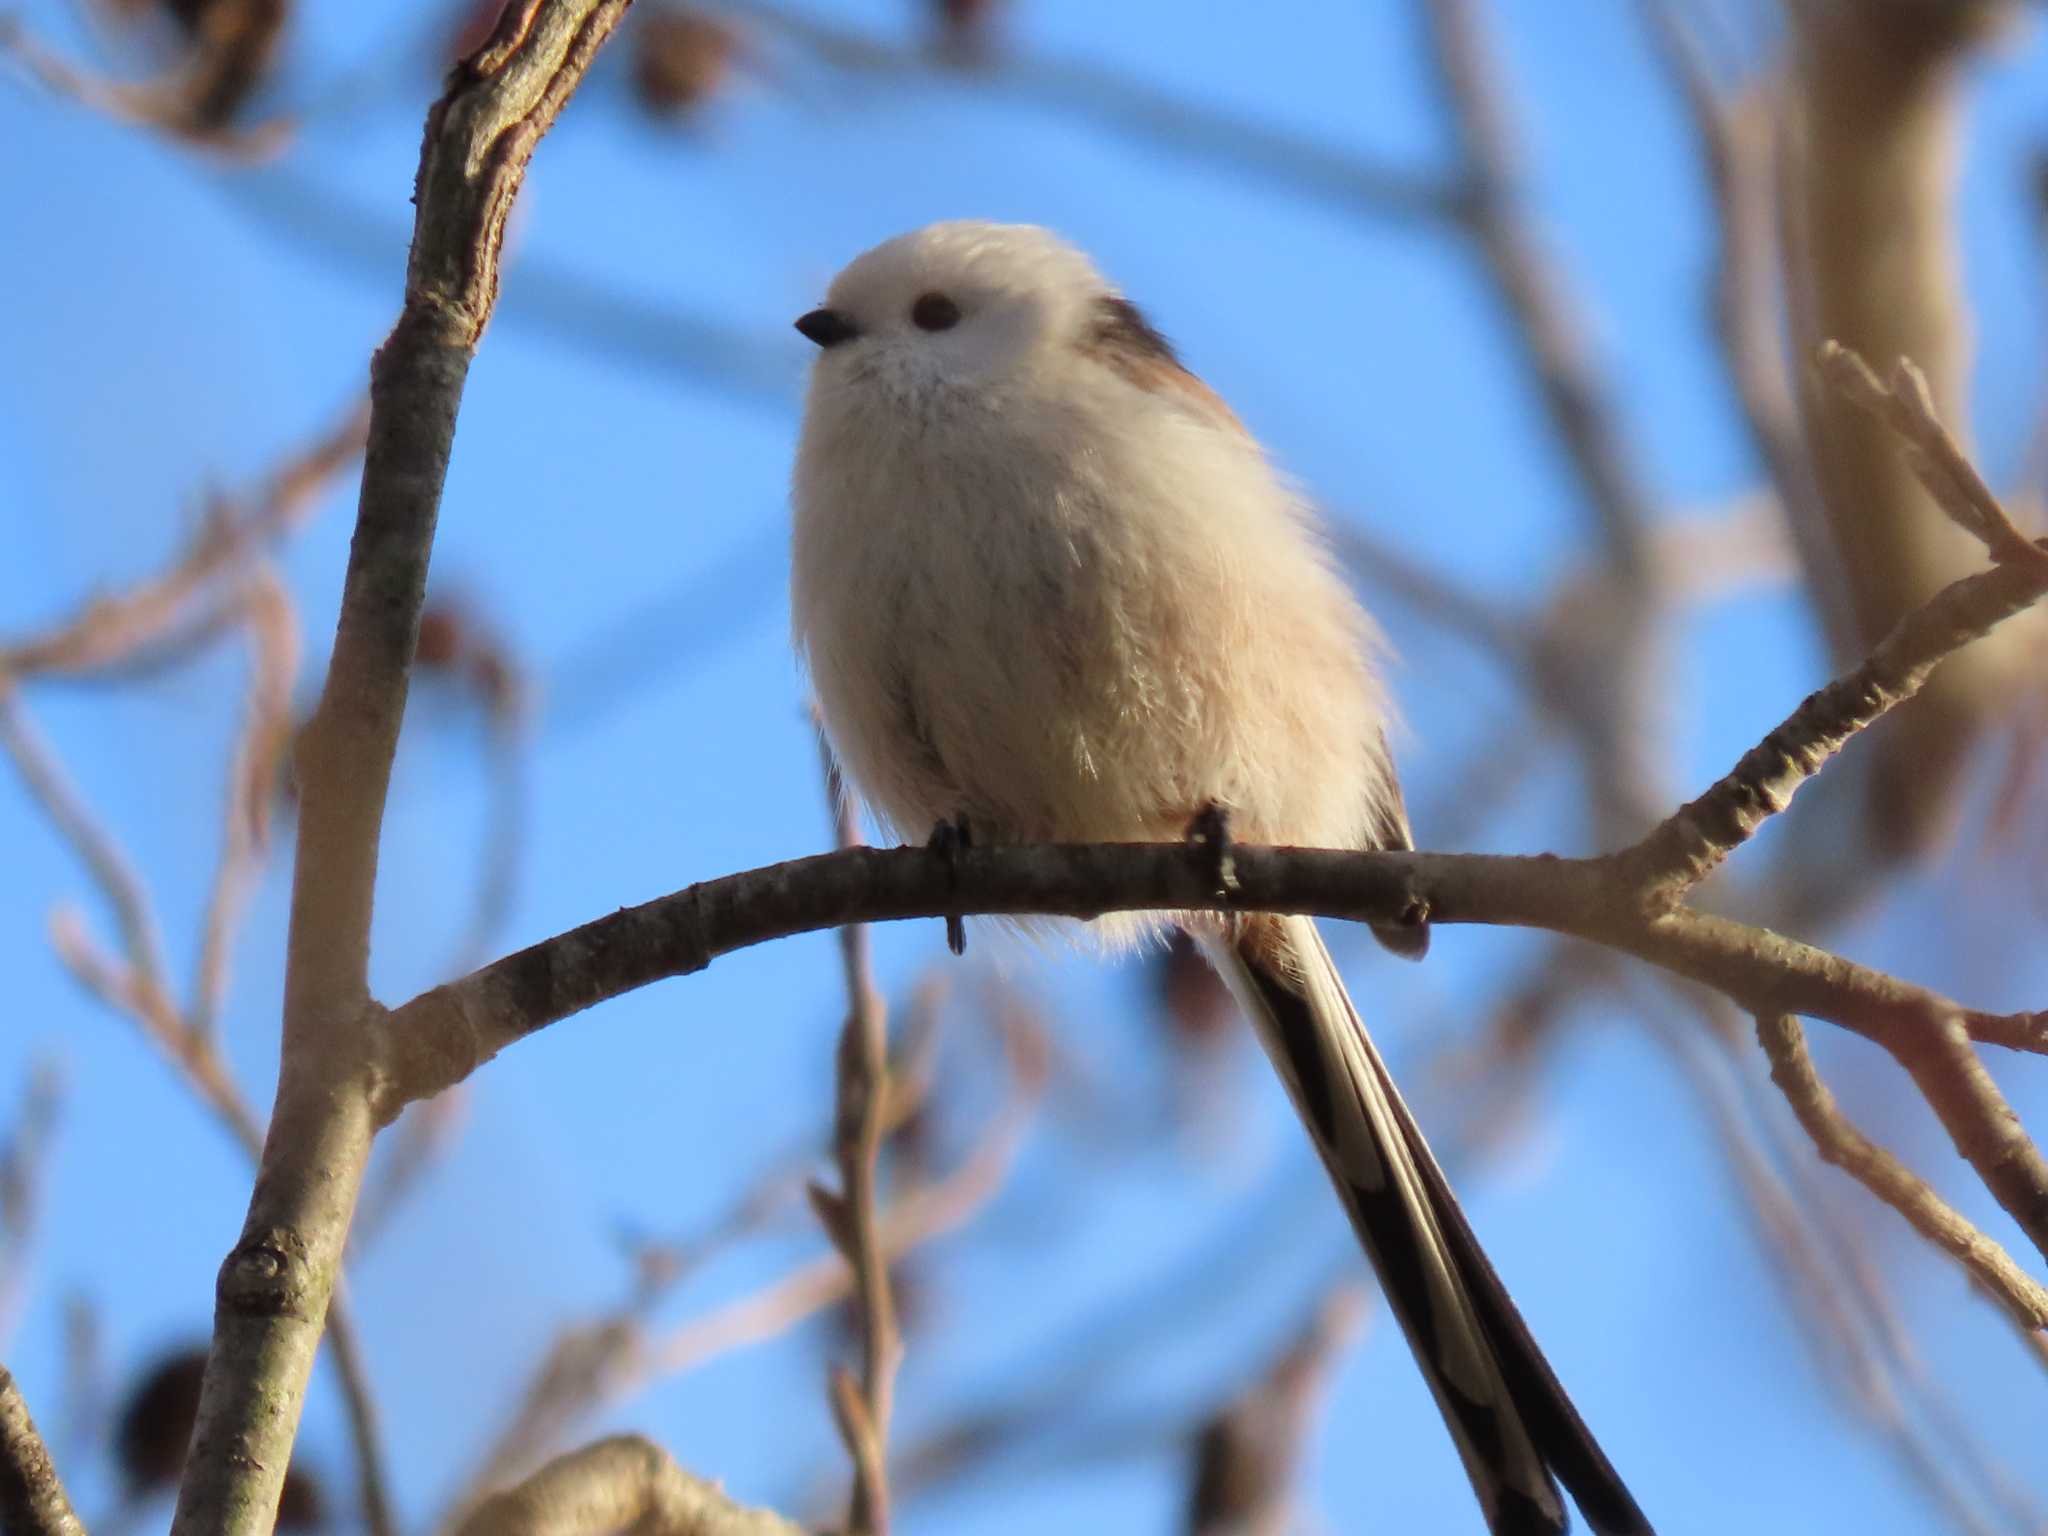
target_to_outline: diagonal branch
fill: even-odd
[[[1585,488],[1609,557],[1619,570],[1640,574],[1646,562],[1645,544],[1653,499],[1631,460],[1619,430],[1620,416],[1607,383],[1589,355],[1575,302],[1525,211],[1517,188],[1516,131],[1508,119],[1479,12],[1479,0],[1428,0],[1425,11],[1437,86],[1444,99],[1462,163],[1464,221],[1486,263],[1498,298],[1513,322],[1513,338],[1538,389],[1541,405],[1567,448]]]
[[[301,818],[287,959],[283,1037],[277,1098],[244,1229],[219,1274],[213,1346],[173,1530],[176,1536],[254,1536],[269,1530],[376,1127],[367,971],[370,918],[382,819],[404,706],[438,507],[467,367],[494,306],[504,225],[536,143],[559,114],[628,0],[523,0],[506,8],[487,44],[459,67],[428,118],[416,194],[417,218],[400,319],[372,364],[370,425],[360,501],[326,687],[300,745]]]
[[[1618,391],[1595,356],[1578,297],[1530,214],[1521,184],[1518,135],[1484,18],[1485,0],[1421,0],[1432,73],[1459,159],[1462,226],[1482,260],[1515,355],[1578,480],[1606,575],[1597,600],[1586,602],[1548,632],[1562,643],[1541,659],[1552,672],[1586,671],[1582,658],[1598,658],[1598,685],[1570,687],[1562,717],[1580,740],[1588,778],[1587,810],[1601,842],[1613,845],[1652,822],[1664,798],[1647,748],[1658,736],[1646,723],[1652,711],[1651,674],[1657,639],[1657,591],[1649,541],[1655,501],[1623,433]]]
[[[1827,538],[1817,470],[1800,429],[1797,398],[1786,362],[1776,179],[1779,172],[1777,135],[1786,83],[1771,75],[1735,88],[1720,85],[1677,0],[1635,0],[1651,43],[1690,122],[1715,212],[1715,256],[1708,297],[1715,338],[1753,445],[1776,490],[1785,530],[1796,547],[1810,595],[1834,655],[1856,654],[1845,577]]]
[[[219,615],[208,613],[202,601],[243,568],[270,541],[294,528],[313,508],[322,489],[363,452],[367,408],[358,404],[322,435],[271,470],[246,511],[218,505],[211,511],[177,561],[156,577],[120,595],[95,599],[47,633],[0,645],[0,676],[85,678],[131,662],[152,647],[169,644],[189,629],[207,632]]]
[[[2048,568],[2048,551],[2034,544],[2018,528],[1939,417],[1928,378],[1909,358],[1898,358],[1888,379],[1881,380],[1857,351],[1830,340],[1819,347],[1818,363],[1835,387],[1853,403],[1891,428],[1911,469],[1938,506],[1954,523],[1982,543],[1997,562]]]
[[[1823,1159],[1838,1166],[1902,1215],[1921,1235],[1950,1254],[2028,1332],[2048,1331],[2048,1290],[2025,1273],[2001,1247],[1940,1198],[1932,1188],[1881,1147],[1870,1141],[1842,1112],[1814,1064],[1798,1021],[1788,1015],[1758,1018],[1757,1036],[1771,1062],[1772,1075]]]
[[[1660,825],[1631,852],[1674,904],[1747,839],[1856,734],[1920,691],[1942,661],[2033,603],[2048,587],[2048,552],[2025,540],[1934,415],[1923,377],[1903,358],[1885,385],[1854,352],[1829,342],[1820,360],[1846,394],[1893,424],[1911,451],[1907,456],[1941,507],[1985,545],[2000,564],[1993,570],[1962,578],[1905,615],[1859,667],[1814,693],[1725,777]]]
[[[276,119],[244,128],[227,121],[270,66],[286,15],[282,2],[254,7],[270,24],[235,28],[236,35],[203,41],[162,78],[136,83],[106,80],[78,68],[30,38],[17,18],[0,13],[0,58],[11,53],[47,90],[117,122],[144,129],[228,163],[255,164],[283,153],[293,137],[291,124]]]
[[[59,958],[79,983],[117,1013],[126,1014],[181,1073],[188,1086],[212,1108],[251,1159],[261,1156],[264,1128],[226,1067],[212,1021],[225,986],[226,946],[239,904],[240,889],[254,873],[276,762],[288,729],[289,686],[296,666],[296,632],[284,592],[266,567],[257,567],[245,597],[254,650],[249,713],[231,777],[228,812],[228,848],[208,906],[198,985],[190,1012],[181,1015],[168,991],[148,896],[124,855],[72,790],[59,765],[0,685],[0,749],[9,750],[45,810],[96,875],[119,916],[126,954],[119,960],[100,950],[75,912],[61,907],[52,917],[51,938]],[[338,1385],[351,1428],[363,1516],[372,1536],[390,1536],[395,1529],[389,1508],[369,1377],[350,1316],[338,1301],[328,1322]]]
[[[977,95],[997,95],[1090,123],[1171,155],[1192,158],[1207,168],[1243,173],[1263,188],[1408,223],[1456,216],[1456,192],[1433,177],[1333,147],[1326,138],[1296,134],[1259,119],[1225,111],[1215,101],[1168,91],[1132,73],[1080,59],[1003,54],[967,78]],[[725,0],[718,8],[844,72],[896,82],[941,74],[942,59],[932,53],[838,24],[819,12],[773,0]]]
[[[1973,330],[1961,246],[1961,162],[1977,60],[2024,7],[2011,0],[1861,0],[1784,6],[1789,46],[1787,87],[1779,94],[1778,179],[1782,264],[1793,355],[1804,361],[1828,338],[1882,361],[1908,356],[1926,371],[1943,415],[1958,429],[1967,422]],[[1835,666],[1844,666],[1975,561],[1971,543],[1935,516],[1926,485],[1899,450],[1896,434],[1843,396],[1819,370],[1800,366],[1794,386],[1815,475],[1820,523],[1803,540],[1824,548],[1848,600],[1849,624],[1832,626]],[[2018,636],[2008,636],[1951,667],[1872,747],[1859,806],[1865,858],[1895,864],[1928,850],[1952,820],[1971,746],[2005,715],[2027,664]]]
[[[86,1536],[11,1372],[0,1366],[0,1528],[13,1536]]]
[[[1817,690],[1706,792],[1671,816],[1629,853],[1661,886],[1663,900],[1674,903],[1755,833],[1767,819],[1785,809],[1794,793],[1853,737],[1917,692],[1945,657],[2031,605],[2048,587],[2048,575],[2032,569],[2001,567],[1956,582],[1936,600],[1908,615],[1859,668]]]
[[[280,581],[267,564],[259,564],[249,581],[242,603],[250,635],[251,663],[242,727],[231,758],[222,850],[205,909],[199,956],[185,1023],[186,1032],[200,1041],[217,1044],[219,1017],[228,991],[232,949],[248,896],[260,874],[269,845],[269,826],[281,767],[291,735],[291,692],[299,667],[299,634],[296,615]]]
[[[888,1262],[956,1230],[978,1214],[1003,1186],[1021,1148],[1047,1083],[1043,1043],[1028,1036],[1011,1038],[1010,1079],[1003,1100],[964,1159],[938,1179],[902,1195],[885,1213],[879,1234],[880,1246]],[[635,1369],[620,1384],[614,1395],[651,1377],[681,1374],[731,1350],[780,1335],[798,1322],[846,1298],[853,1290],[853,1278],[840,1258],[828,1256],[801,1264],[761,1289],[689,1319],[652,1342]]]
[[[166,965],[158,920],[142,882],[123,849],[95,817],[23,709],[10,682],[0,674],[0,751],[11,759],[25,789],[82,862],[113,913],[132,978],[139,992],[168,1002]]]

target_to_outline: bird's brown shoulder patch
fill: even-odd
[[[1246,429],[1219,395],[1183,365],[1171,343],[1128,298],[1108,294],[1098,300],[1082,342],[1083,353],[1110,368],[1138,388],[1167,397],[1186,410],[1209,423],[1248,437]]]

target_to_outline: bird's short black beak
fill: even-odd
[[[819,308],[805,314],[794,322],[795,328],[803,335],[821,348],[828,349],[859,336],[859,328],[844,314],[829,308]]]

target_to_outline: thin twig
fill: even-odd
[[[990,1117],[979,1143],[957,1167],[930,1185],[904,1193],[884,1212],[879,1234],[882,1253],[891,1264],[910,1251],[958,1228],[980,1211],[1004,1184],[1044,1087],[1042,1049],[1032,1042],[1012,1041],[1012,1079],[1004,1101]],[[776,1337],[798,1322],[845,1298],[853,1291],[853,1280],[841,1257],[830,1255],[795,1269],[776,1282],[730,1304],[693,1318],[648,1346],[637,1380],[681,1374],[733,1349]]]
[[[1775,1126],[1785,1113],[1784,1101],[1766,1090],[1750,1113],[1741,1104],[1751,1075],[1734,1072],[1733,1045],[1718,1026],[1705,1041],[1700,1032],[1671,1022],[1658,1030],[1706,1098],[1722,1140],[1763,1229],[1767,1253],[1780,1262],[1800,1319],[1817,1346],[1820,1363],[1843,1385],[1852,1405],[1958,1530],[1984,1534],[1990,1530],[1948,1451],[1936,1441],[1920,1416],[1945,1424],[1985,1496],[2011,1503],[1996,1469],[1974,1435],[1955,1422],[1938,1382],[1930,1379],[1864,1245],[1829,1215],[1828,1203],[1802,1174],[1812,1165],[1809,1146],[1793,1126],[1794,1156],[1774,1155],[1756,1141],[1754,1125]],[[1694,991],[1692,1001],[1718,1015],[1726,1005]]]
[[[1972,1038],[1984,1043],[1999,1045],[2014,1050],[2039,1054],[2048,1052],[2048,1010],[1999,1015],[1973,1011],[1966,1014],[1966,1023]]]
[[[1853,350],[1829,342],[1821,349],[1819,362],[1843,394],[1893,426],[1938,505],[1989,549],[2000,570],[1956,583],[1904,617],[1855,671],[1812,694],[1795,714],[1742,759],[1735,771],[1660,825],[1635,851],[1651,866],[1669,872],[1664,899],[1675,901],[1710,873],[1769,817],[1783,810],[1797,789],[1851,738],[1921,689],[1941,661],[1987,630],[1974,627],[1976,616],[1945,600],[1969,582],[1986,582],[2003,571],[2021,571],[2037,588],[2048,585],[2048,553],[2021,534],[1935,416],[1924,378],[1903,358],[1885,384]]]
[[[45,88],[113,121],[151,131],[232,164],[258,164],[278,156],[290,145],[294,130],[291,123],[277,119],[242,129],[222,120],[223,89],[247,90],[240,72],[264,61],[239,58],[231,49],[205,45],[192,48],[182,66],[158,80],[136,83],[105,80],[86,73],[33,40],[15,17],[0,14],[0,54],[11,53]],[[260,46],[266,55],[274,43],[274,35]],[[281,22],[284,6],[274,6]]]
[[[177,1068],[190,1088],[213,1109],[252,1162],[261,1159],[265,1127],[233,1079],[213,1037],[195,1032],[174,1012],[163,994],[148,992],[119,962],[99,949],[75,914],[60,909],[51,919],[52,946],[72,976],[112,1010],[128,1016]],[[336,1368],[334,1379],[351,1429],[360,1504],[370,1536],[394,1536],[397,1529],[389,1501],[374,1397],[349,1307],[338,1291],[328,1313],[328,1335]]]
[[[1650,725],[1657,616],[1649,542],[1655,502],[1622,432],[1617,390],[1594,358],[1580,304],[1530,216],[1519,183],[1518,140],[1478,0],[1421,0],[1432,74],[1458,152],[1463,227],[1479,251],[1495,298],[1504,310],[1516,355],[1576,473],[1607,570],[1598,600],[1563,610],[1549,628],[1544,670],[1554,679],[1548,695],[1579,739],[1588,778],[1587,811],[1601,843],[1611,846],[1638,835],[1664,798],[1646,751],[1660,736]],[[1583,677],[1585,659],[1598,659],[1592,682]]]
[[[2048,565],[2030,561],[1963,578],[1905,617],[1872,651],[1864,664],[1813,693],[1722,779],[1659,825],[1629,853],[1660,882],[1662,900],[1674,904],[1762,826],[1853,737],[1920,690],[1944,659],[2026,607],[2048,586]]]
[[[768,1224],[785,1209],[800,1202],[821,1150],[807,1138],[799,1153],[772,1159],[719,1215],[689,1235],[634,1245],[631,1293],[617,1309],[565,1327],[531,1377],[518,1406],[450,1507],[468,1509],[490,1491],[531,1468],[602,1402],[620,1400],[648,1378],[639,1362],[641,1339],[660,1305],[711,1259]],[[931,974],[915,990],[901,1038],[900,1057],[888,1070],[894,1088],[886,1105],[885,1138],[924,1107],[932,1082],[945,987],[943,978]]]
[[[1897,358],[1889,377],[1883,381],[1856,351],[1830,339],[1819,347],[1818,363],[1830,381],[1849,400],[1890,427],[1900,440],[1907,462],[1935,502],[1953,522],[1982,543],[1995,561],[2048,570],[2048,551],[2022,533],[1939,418],[1927,377],[1909,358]]]
[[[1984,1443],[1981,1435],[1959,1410],[1946,1382],[1930,1369],[1925,1351],[1911,1334],[1860,1223],[1818,1187],[1826,1174],[1782,1095],[1758,1088],[1757,1118],[1771,1135],[1777,1154],[1847,1281],[1847,1297],[1863,1317],[1880,1353],[1879,1358],[1902,1392],[1911,1395],[1933,1430],[1949,1442],[1946,1451],[1911,1423],[1882,1424],[1909,1470],[1941,1498],[1963,1487],[1957,1464],[1975,1480],[1984,1499],[2004,1510],[2012,1524],[2027,1534],[2048,1530],[2041,1510]],[[2048,1366],[2048,1334],[2019,1332],[2035,1365]],[[1973,1286],[1973,1292],[1995,1307],[1997,1301]],[[1958,1515],[1959,1527],[1971,1523]]]
[[[960,79],[979,96],[997,95],[1083,119],[1164,152],[1193,158],[1208,168],[1244,173],[1268,191],[1275,188],[1351,210],[1407,221],[1455,218],[1456,193],[1433,176],[1379,163],[1331,146],[1327,139],[1294,134],[1263,121],[1229,114],[1211,100],[1169,92],[1130,73],[1084,60],[998,54],[989,67],[962,77],[927,51],[895,44],[775,0],[727,0],[719,9],[769,31],[835,69],[893,80],[923,77]]]
[[[1245,1536],[1288,1529],[1294,1509],[1297,1484],[1317,1409],[1340,1357],[1358,1335],[1366,1302],[1354,1279],[1345,1278],[1320,1299],[1307,1320],[1255,1382],[1217,1410],[1199,1430],[1183,1529],[1191,1536]]]
[[[1611,391],[1591,361],[1576,306],[1519,201],[1515,146],[1517,140],[1475,0],[1426,0],[1425,11],[1435,82],[1445,102],[1460,154],[1464,218],[1487,264],[1496,294],[1513,320],[1512,332],[1546,409],[1584,483],[1611,561],[1622,570],[1639,571],[1644,563],[1644,543],[1654,500],[1640,480],[1621,438]]]
[[[114,597],[95,598],[47,633],[0,645],[0,678],[58,677],[76,679],[136,664],[158,645],[181,654],[189,648],[188,636],[212,637],[227,629],[220,617],[240,609],[241,595],[231,590],[209,610],[203,602],[270,542],[295,528],[317,503],[319,493],[364,451],[368,405],[359,402],[325,433],[272,469],[244,512],[225,502],[213,506],[181,556],[158,577]]]
[[[15,1122],[0,1142],[0,1346],[9,1338],[27,1290],[35,1240],[39,1228],[51,1146],[64,1091],[63,1075],[55,1061],[41,1058],[30,1065]]]
[[[192,1034],[163,993],[144,987],[131,968],[97,944],[80,914],[73,908],[61,905],[51,914],[49,930],[52,947],[62,965],[78,984],[114,1012],[130,1019],[178,1070],[195,1093],[214,1110],[252,1160],[260,1154],[263,1137],[263,1125],[241,1094],[213,1043]]]
[[[1893,1156],[1867,1138],[1840,1109],[1813,1062],[1797,1019],[1779,1014],[1757,1019],[1758,1039],[1772,1062],[1772,1076],[1824,1159],[1841,1168],[1905,1218],[1920,1234],[1955,1258],[1987,1293],[2027,1331],[2048,1330],[2048,1290],[2025,1273],[1999,1245],[1957,1212]]]
[[[1790,347],[1803,429],[1821,492],[1819,541],[1848,599],[1851,623],[1837,627],[1836,668],[1877,642],[1907,614],[1977,562],[1971,539],[1931,512],[1929,489],[1892,428],[1849,400],[1811,359],[1825,341],[1836,340],[1881,363],[1908,356],[1928,375],[1941,410],[1959,430],[1966,420],[1974,331],[1962,256],[1962,160],[1978,72],[1971,67],[2000,18],[2021,9],[2002,0],[1861,0],[1785,7],[1788,77],[1778,102],[1778,205]],[[1858,790],[1858,862],[1882,872],[1929,853],[1949,839],[1976,742],[2010,718],[2012,697],[2029,673],[2028,646],[2017,632],[1960,659],[1868,749]],[[1836,863],[1830,843],[1807,853],[1816,862]]]
[[[843,1256],[834,1251],[806,1263],[737,1300],[707,1311],[652,1339],[645,1337],[646,1292],[630,1308],[565,1331],[527,1389],[522,1403],[453,1504],[458,1510],[471,1507],[490,1489],[521,1474],[586,1415],[603,1404],[625,1401],[654,1381],[683,1374],[725,1354],[778,1336],[854,1293],[854,1278]],[[883,1260],[893,1266],[907,1253],[962,1226],[984,1207],[1005,1182],[1044,1088],[1042,1046],[1016,1033],[1028,1026],[1016,1019],[1005,1020],[1010,1079],[1007,1094],[962,1162],[931,1184],[904,1192],[884,1214],[878,1235]]]
[[[299,664],[299,636],[292,604],[280,581],[267,565],[259,564],[248,582],[241,605],[250,637],[251,661],[242,727],[231,758],[225,811],[223,849],[206,906],[199,956],[185,1026],[191,1034],[209,1042],[217,1040],[218,1022],[229,984],[232,944],[249,891],[260,874],[269,843],[270,820],[291,728],[291,691]]]
[[[811,1194],[827,1233],[852,1270],[860,1323],[861,1363],[859,1382],[834,1369],[829,1400],[856,1471],[847,1521],[853,1536],[887,1536],[890,1520],[886,1459],[894,1379],[903,1351],[881,1231],[879,1169],[885,1118],[894,1089],[890,1079],[886,1009],[874,980],[866,926],[851,923],[840,930],[840,946],[849,1008],[836,1054],[833,1147],[840,1178],[839,1194],[814,1185]],[[857,811],[843,788],[822,734],[819,743],[839,848],[860,845]]]
[[[1708,301],[1719,351],[1756,450],[1775,487],[1783,525],[1798,549],[1807,587],[1835,655],[1854,654],[1853,622],[1841,564],[1827,541],[1825,512],[1817,471],[1800,429],[1797,398],[1786,363],[1775,158],[1783,82],[1766,78],[1743,88],[1721,87],[1676,0],[1636,0],[1656,53],[1690,121],[1715,211],[1716,250]]]
[[[93,815],[26,713],[14,686],[0,673],[0,750],[12,760],[23,784],[52,826],[80,859],[114,915],[135,987],[168,1005],[166,971],[160,927],[142,882],[123,850]]]
[[[1781,1278],[1790,1310],[1813,1349],[1817,1365],[1843,1383],[1856,1405],[1874,1418],[1896,1417],[1896,1398],[1854,1309],[1844,1304],[1840,1284],[1816,1235],[1814,1214],[1802,1206],[1774,1164],[1746,1110],[1732,1061],[1691,1022],[1666,1018],[1654,1032],[1699,1097],[1728,1164],[1749,1203],[1764,1256]]]

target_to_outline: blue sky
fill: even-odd
[[[772,45],[690,132],[649,124],[627,99],[623,59],[607,59],[535,159],[495,322],[469,378],[433,575],[503,633],[535,683],[522,859],[502,949],[700,878],[818,850],[831,836],[785,628],[786,477],[807,345],[788,328],[846,258],[902,228],[962,215],[1045,222],[1086,246],[1329,509],[1507,607],[1527,611],[1588,554],[1577,487],[1544,427],[1472,255],[1439,227],[1293,191],[1254,171],[971,79],[849,76]],[[0,369],[0,635],[27,632],[172,557],[210,488],[241,489],[345,408],[397,307],[421,117],[434,83],[401,4],[303,5],[277,100],[316,108],[293,155],[272,170],[222,170],[9,79],[0,92],[6,367]],[[904,1531],[1172,1530],[1185,1470],[1176,1445],[1118,1429],[1195,1411],[1270,1351],[1348,1254],[1348,1238],[1273,1084],[1241,1041],[1202,1136],[1175,1129],[1143,973],[979,943],[948,973],[969,1002],[994,972],[1041,1011],[1072,1061],[1003,1195],[932,1257],[930,1327],[914,1336],[899,1396],[904,1440],[1093,1357],[1113,1364],[1066,1394],[1061,1446],[903,1509]],[[619,1231],[688,1231],[825,1124],[842,996],[827,936],[743,954],[554,1028],[493,1062],[475,1081],[460,1140],[352,1276],[403,1514],[422,1523],[485,1443],[554,1328],[619,1296]],[[1642,1007],[1586,1009],[1537,1061],[1533,1115],[1460,1177],[1475,1223],[1568,1383],[1662,1530],[1937,1531],[1935,1508],[1814,1369],[1700,1106]],[[214,1269],[238,1229],[249,1186],[240,1153],[128,1027],[76,991],[49,950],[48,913],[67,902],[109,927],[79,867],[0,773],[0,1113],[33,1061],[56,1058],[69,1084],[27,1303],[4,1354],[46,1420],[59,1416],[65,1295],[94,1300],[116,1377],[206,1326]],[[1672,517],[1708,514],[1759,485],[1701,320],[1710,230],[1688,142],[1627,0],[1496,0],[1496,18],[1537,213],[1582,297],[1634,457]],[[1439,168],[1446,150],[1411,4],[1025,3],[1008,29],[1022,55],[1084,62],[1379,165]],[[149,881],[179,975],[196,944],[242,659],[230,646],[137,688],[31,688],[34,717]],[[2027,168],[2048,130],[2048,52],[2029,26],[1979,72],[1962,202],[1978,342],[1973,428],[1994,481],[2010,476],[2037,411],[2043,310]],[[440,979],[460,938],[489,822],[480,728],[458,699],[416,691],[386,831],[373,980],[392,1002]],[[837,1469],[816,1326],[650,1388],[601,1423],[642,1428],[739,1495],[795,1507]],[[1338,1378],[1307,1491],[1332,1529],[1476,1530],[1450,1446],[1394,1331],[1378,1313]],[[1706,782],[1820,678],[1817,644],[1796,594],[1765,586],[1688,617],[1675,631],[1664,770],[1673,796]],[[2037,1006],[2048,971],[2010,910],[2016,872],[1963,840],[1838,945],[1986,1006]],[[2041,1385],[2001,1321],[1847,1182],[1825,1172],[1831,1203],[1883,1253],[1930,1370],[2038,1499]],[[1427,967],[1397,967],[1346,936],[1339,955],[1429,1125],[1457,1122],[1456,1082],[1429,1065],[1541,951],[1527,934],[1445,931]],[[1387,603],[1409,733],[1399,752],[1423,846],[1474,754],[1524,753],[1521,710],[1496,670]],[[1888,1065],[1853,1041],[1815,1038],[1845,1103],[1999,1238],[2014,1238]],[[259,1104],[272,1086],[288,869],[277,859],[252,903],[226,1025],[236,1074]],[[279,559],[305,628],[308,703],[333,622],[354,485],[340,485]],[[1562,758],[1465,840],[1502,850],[1584,850],[1585,823]],[[749,1290],[816,1247],[797,1223],[719,1262],[662,1311],[669,1322]],[[935,927],[879,933],[882,980],[897,1000],[944,955]],[[304,1453],[343,1484],[347,1445],[330,1393],[315,1384]],[[915,7],[814,0],[813,14],[907,40]],[[967,1019],[951,1049],[967,1121],[990,1096]],[[40,37],[83,50],[73,6],[30,0],[23,17]],[[82,1450],[66,1462],[89,1518],[110,1504],[106,1471]],[[1997,1062],[2022,1113],[2048,1114],[2037,1062]]]

